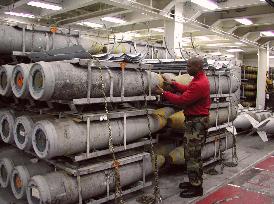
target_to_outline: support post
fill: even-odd
[[[258,49],[258,66],[257,85],[257,89],[256,108],[258,109],[264,109],[265,107],[266,86],[266,75],[268,70],[269,72],[269,42],[267,45],[267,49]]]
[[[168,58],[177,58],[181,57],[180,51],[179,47],[182,47],[182,43],[183,25],[183,2],[178,0],[175,0],[175,15],[174,20],[167,20],[165,23],[165,41],[170,54],[168,52]],[[171,54],[172,56],[169,55]]]

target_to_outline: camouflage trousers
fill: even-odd
[[[184,152],[185,160],[187,168],[187,173],[189,178],[189,182],[194,186],[198,186],[202,185],[203,181],[202,174],[203,176],[203,160],[202,162],[201,152],[206,140],[207,135],[208,123],[208,118],[209,117],[199,116],[187,117],[186,121],[184,139]]]

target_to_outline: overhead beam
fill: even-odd
[[[274,27],[274,23],[272,24],[257,25],[245,26],[241,26],[236,28],[233,33],[236,35],[241,36],[243,36],[248,33],[253,32],[258,32],[272,30]]]
[[[262,5],[258,6],[254,6],[245,8],[237,9],[231,9],[219,11],[212,12],[208,12],[204,13],[195,20],[208,25],[211,26],[216,22],[219,20],[225,20],[243,17],[249,17],[260,16],[268,14],[273,14],[274,12],[274,8],[270,6],[266,5]]]
[[[262,45],[268,42],[273,41],[274,41],[274,36],[272,37],[262,37],[256,41],[258,42],[258,43]]]
[[[135,11],[143,13],[153,17],[159,18],[168,19],[172,20],[174,18],[167,16],[163,16],[165,15],[160,14],[158,9],[144,4],[142,4],[138,2],[126,0],[102,0],[99,2],[101,2],[118,7],[126,9],[131,9]]]
[[[0,9],[0,13],[3,13],[1,12],[12,10],[21,6],[27,3],[27,1],[25,0],[21,0],[19,1],[18,1],[7,6],[5,6]]]
[[[114,32],[124,32],[131,31],[144,30],[153,28],[164,27],[164,21],[162,20],[158,20],[148,21],[144,19],[143,20],[143,21],[138,23],[127,25],[120,26],[112,28]]]

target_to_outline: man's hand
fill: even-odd
[[[162,88],[157,85],[155,91],[158,95],[162,95],[164,91]]]
[[[169,84],[170,86],[174,80],[172,80],[168,78],[163,75],[162,76],[163,78],[165,83]]]

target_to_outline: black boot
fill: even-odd
[[[184,183],[180,183],[179,186],[180,189],[187,189],[192,186],[190,182],[182,182]]]
[[[186,188],[180,193],[180,197],[183,198],[190,198],[200,196],[204,195],[203,194],[203,187],[201,186],[192,186],[187,189]]]

